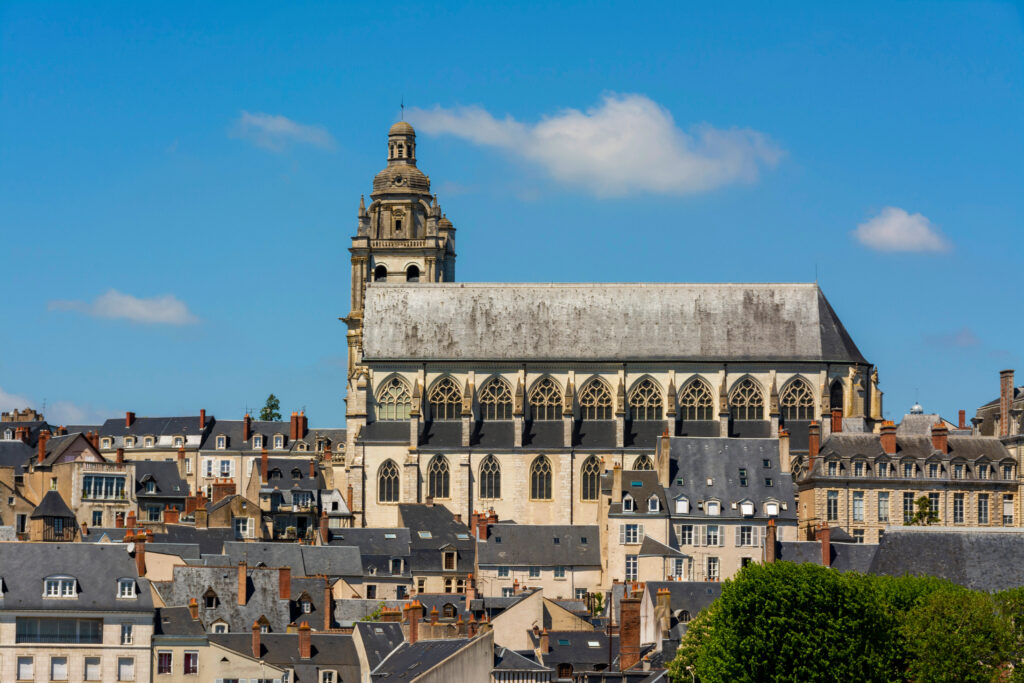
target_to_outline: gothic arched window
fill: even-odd
[[[448,462],[444,456],[436,455],[431,460],[428,466],[427,474],[428,484],[428,496],[432,498],[440,498],[442,499],[450,497],[450,474]]]
[[[399,498],[399,470],[397,466],[393,461],[389,459],[382,464],[378,472],[378,502],[386,503],[389,502],[398,502]]]
[[[449,377],[444,377],[435,383],[431,390],[428,398],[431,416],[434,421],[455,420],[460,418],[462,402],[462,393],[456,382]]]
[[[487,455],[482,462],[479,469],[479,494],[481,499],[496,499],[501,497],[501,475],[499,461],[492,455]]]
[[[482,419],[486,421],[491,420],[512,420],[512,393],[508,384],[500,378],[494,378],[485,384],[479,394],[479,401],[481,408]]]
[[[600,478],[602,466],[600,460],[594,456],[590,456],[585,460],[581,469],[581,496],[583,501],[594,501],[598,500],[600,491]]]
[[[830,391],[830,409],[840,409],[841,411],[845,411],[844,390],[842,380],[837,379],[831,384]]]
[[[408,386],[400,377],[393,377],[379,389],[377,397],[377,420],[403,420],[408,419],[411,405],[411,394]]]
[[[654,469],[653,463],[648,455],[641,455],[634,461],[632,469],[636,471],[649,471]]]
[[[531,499],[540,500],[550,500],[552,495],[552,471],[550,462],[547,457],[542,455],[535,458],[532,463],[530,469],[530,495]]]
[[[650,379],[645,379],[635,386],[629,397],[629,403],[633,420],[660,420],[662,416],[662,399],[660,391],[656,384]]]
[[[374,282],[385,282],[387,279],[387,267],[384,265],[378,265],[374,270]]]
[[[420,276],[420,269],[415,265],[411,265],[407,268],[406,275],[406,282],[419,282]]]
[[[764,406],[763,395],[758,385],[750,378],[744,378],[734,388],[729,402],[731,418],[735,420],[763,420]]]
[[[681,419],[686,420],[714,420],[714,399],[710,387],[702,380],[698,378],[689,382],[680,393],[679,400]]]
[[[814,397],[812,387],[804,380],[798,377],[784,389],[780,399],[780,406],[782,414],[784,420],[814,420]]]
[[[531,409],[532,419],[537,420],[562,420],[563,395],[559,387],[552,379],[545,377],[536,384],[530,394],[529,400]]]
[[[607,385],[602,379],[594,379],[584,386],[579,395],[579,402],[583,420],[607,420],[612,419],[612,395]]]

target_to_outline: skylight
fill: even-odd
[[[467,540],[470,538],[469,534],[465,533],[456,533],[456,538],[462,540]]]
[[[635,481],[631,481],[631,486],[634,487],[641,487],[643,486],[643,482],[634,480]]]
[[[588,640],[588,646],[591,648],[596,648],[600,647],[600,645],[599,641],[594,640],[590,640],[589,642]]]
[[[418,534],[420,538],[425,539],[431,539],[432,535],[430,531],[418,531]]]
[[[561,646],[569,646],[570,642],[568,639],[559,639],[557,643]]]
[[[385,533],[384,536],[385,539],[396,539],[397,535],[393,533]]]

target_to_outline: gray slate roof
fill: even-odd
[[[487,565],[543,566],[601,566],[600,530],[597,525],[535,525],[497,524],[491,526],[488,540],[477,542],[478,564],[482,566]]]
[[[465,524],[455,521],[453,514],[446,507],[439,505],[411,504],[399,504],[399,517],[402,524],[410,530],[411,552],[411,568],[414,574],[442,574],[442,548],[450,547],[456,551],[456,573],[467,574],[473,571],[476,547],[476,543]],[[423,538],[421,532],[429,532],[430,538]]]
[[[634,512],[624,512],[621,503],[611,503],[609,507],[609,514],[623,517],[636,518],[639,522],[646,518],[653,518],[669,516],[669,501],[666,496],[666,492],[659,480],[657,472],[652,470],[624,470],[622,474],[622,497],[629,495],[635,503]],[[614,477],[612,472],[605,472],[602,476],[602,491],[611,492],[614,484]],[[657,511],[649,511],[651,496],[657,496],[659,507]]]
[[[139,460],[134,462],[135,468],[136,492],[139,497],[182,499],[189,495],[189,487],[186,481],[179,476],[177,462],[173,460]],[[154,481],[156,485],[156,493],[146,493],[146,486],[149,481]]]
[[[360,681],[360,670],[357,652],[351,634],[311,633],[311,658],[300,659],[297,633],[261,634],[260,640],[263,660],[275,666],[294,669],[296,675],[292,680],[296,683],[319,683],[318,668],[338,671],[341,681]],[[208,637],[211,642],[251,657],[253,653],[251,632],[234,634],[212,634]]]
[[[513,650],[503,647],[494,647],[494,665],[493,670],[500,671],[541,672],[553,672],[553,669],[545,667],[534,660],[527,657]]]
[[[126,421],[124,417],[108,419],[99,429],[100,434],[104,436],[147,435],[159,436],[192,435],[200,435],[199,422],[199,415],[194,416],[164,417],[136,417],[130,426],[126,426]],[[209,415],[206,418],[208,430],[213,417]]]
[[[200,619],[206,628],[216,621],[223,620],[228,624],[230,631],[250,633],[252,624],[262,616],[266,616],[273,632],[284,632],[291,619],[289,601],[279,598],[279,573],[273,570],[251,569],[247,572],[247,596],[245,605],[238,605],[238,566],[220,567],[194,566],[174,566],[172,581],[153,583],[167,606],[187,606],[193,597],[198,601],[200,608]],[[211,587],[219,600],[214,608],[205,607],[204,596]]]
[[[36,448],[20,441],[0,441],[0,467],[11,467],[15,469],[18,475],[24,466],[36,453]]]
[[[866,362],[816,284],[696,284],[546,283],[524,284],[484,283],[379,283],[367,288],[364,313],[364,358],[367,362],[404,359],[473,361],[503,359],[520,361],[565,360],[807,361]]]
[[[228,556],[230,564],[234,566],[244,560],[251,567],[261,563],[267,567],[291,567],[293,577],[317,576],[346,577],[361,576],[363,572],[359,549],[351,546],[310,546],[291,543],[259,542],[225,542],[223,546],[223,553]]]
[[[690,501],[690,513],[684,517],[706,518],[705,511],[697,508],[697,501],[716,499],[721,502],[721,519],[738,519],[743,517],[741,508],[732,509],[732,503],[749,499],[755,506],[754,518],[765,518],[763,503],[772,500],[786,504],[786,509],[779,509],[779,520],[796,520],[795,494],[791,475],[780,470],[779,444],[777,439],[739,439],[683,437],[670,439],[670,485],[668,493],[673,518],[684,518],[675,512],[674,499],[683,495]],[[747,486],[741,486],[740,468],[747,470]],[[765,468],[762,462],[767,459],[771,467]],[[766,479],[771,479],[772,485],[767,487]],[[712,486],[707,484],[707,479],[712,479]],[[628,477],[624,472],[623,481]]]
[[[330,546],[351,546],[357,548],[362,558],[363,572],[372,572],[377,576],[391,576],[391,558],[403,559],[403,569],[402,576],[410,577],[411,536],[408,528],[340,528],[330,530]]]
[[[31,519],[37,519],[45,517],[75,518],[74,513],[56,490],[49,490],[44,496],[40,503],[33,511],[30,516]]]
[[[153,539],[155,543],[180,544],[198,544],[202,555],[217,554],[222,552],[223,545],[227,542],[236,540],[233,528],[225,527],[197,528],[191,525],[179,524],[168,524],[163,527],[163,532],[155,533]],[[108,531],[124,531],[122,530],[104,530]]]
[[[400,624],[391,622],[359,622],[354,625],[354,629],[359,635],[362,640],[369,667],[371,671],[398,646],[404,642],[404,635]]]
[[[151,612],[154,608],[148,580],[138,577],[135,561],[123,544],[47,543],[0,543],[0,576],[5,590],[0,595],[0,610],[23,610]],[[43,597],[43,580],[50,576],[70,576],[76,579],[79,593],[75,598],[48,599]],[[118,578],[136,578],[137,599],[117,599],[117,582]]]
[[[201,622],[192,618],[188,607],[163,607],[156,609],[154,628],[154,636],[201,637],[205,635],[205,631]]]
[[[470,643],[469,639],[460,638],[440,640],[421,640],[414,643],[403,643],[378,665],[372,672],[372,680],[384,680],[390,683],[410,681],[439,663],[450,657]]]

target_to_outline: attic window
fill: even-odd
[[[124,442],[125,447],[129,448],[135,446],[135,438],[133,437],[125,437]]]
[[[754,504],[750,502],[743,502],[740,506],[742,516],[752,516],[754,513]]]
[[[500,543],[502,542],[502,538],[500,536],[496,536],[495,539],[495,543]]]
[[[745,468],[739,468],[739,485],[742,487],[748,487],[747,469]]]
[[[648,501],[648,512],[656,512],[660,511],[660,502],[657,495],[652,495]]]
[[[720,516],[720,503],[716,501],[709,501],[706,505],[706,514],[709,516]]]
[[[311,609],[312,605],[311,601],[307,599],[303,599],[301,603],[302,612],[305,614],[311,613]]]
[[[634,487],[642,487],[643,483],[642,481],[638,481],[635,480],[631,481],[631,486]]]
[[[685,498],[681,498],[676,500],[676,514],[689,514],[690,510],[689,500]]]
[[[571,642],[567,639],[559,639],[557,643],[561,646],[569,646]]]
[[[101,444],[103,448],[111,448],[112,442],[110,438],[106,438],[102,439]]]
[[[284,448],[284,440],[282,435],[276,435],[274,438],[274,443],[273,448],[279,450]]]
[[[256,435],[252,437],[252,448],[263,448],[263,437],[260,435]]]
[[[184,439],[181,437],[175,437],[174,440],[174,446],[175,448],[179,448],[183,447],[184,443]]]
[[[385,533],[384,536],[385,539],[396,539],[397,535],[393,533]]]
[[[291,477],[294,479],[301,479],[302,477],[302,473],[300,469],[296,468],[294,468],[291,472]]]
[[[634,500],[631,496],[627,495],[622,498],[622,512],[633,512],[635,509],[635,504]]]
[[[583,536],[584,537],[580,537],[580,543],[583,544],[587,544],[588,542],[587,537]]]
[[[75,597],[77,594],[77,583],[75,579],[71,577],[53,577],[45,579],[44,584],[44,592],[43,596],[49,598],[60,598]]]
[[[429,531],[418,531],[418,536],[422,539],[431,539],[433,534]]]
[[[226,436],[218,436],[216,440],[216,449],[226,449]]]
[[[136,598],[136,584],[134,579],[128,578],[118,579],[118,589],[117,598]]]
[[[144,440],[144,446],[148,448],[152,448],[154,445],[154,439],[151,437],[145,437]]]
[[[151,494],[156,492],[156,482],[151,480],[146,482],[146,492]]]
[[[460,540],[467,540],[470,538],[469,534],[465,533],[456,533],[456,538]]]
[[[595,640],[591,640],[587,642],[589,648],[596,648],[600,647],[600,642]]]
[[[772,478],[765,478],[764,482],[766,487],[773,487],[773,482]]]
[[[771,468],[771,460],[769,459],[762,459],[762,464],[764,468]]]
[[[558,537],[553,537],[553,544],[558,545],[560,544],[560,538]]]
[[[765,511],[768,516],[777,516],[779,513],[779,507],[778,503],[767,503],[765,506]]]

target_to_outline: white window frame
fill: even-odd
[[[642,543],[644,538],[644,524],[629,523],[627,524],[621,524],[619,528],[620,534],[620,544],[625,545],[633,545]]]
[[[263,447],[264,440],[262,435],[254,435],[252,438],[253,446],[251,446],[255,449]]]
[[[132,645],[134,641],[134,624],[131,622],[122,622],[120,625],[120,645]]]
[[[280,450],[284,449],[284,439],[283,435],[275,435],[274,437],[273,448],[276,450]]]
[[[136,675],[135,658],[131,657],[117,657],[117,681],[136,681]],[[125,672],[124,665],[126,662],[128,667],[127,672],[128,676],[124,676]]]
[[[251,519],[248,517],[233,517],[232,524],[236,538],[251,538],[253,533]]]
[[[635,512],[635,502],[633,498],[629,494],[625,494],[622,499],[622,512]]]
[[[660,512],[660,500],[656,494],[652,494],[652,495],[648,500],[648,512]]]
[[[720,516],[721,512],[721,503],[718,501],[706,501],[705,504],[705,514],[708,516]]]
[[[155,445],[155,439],[150,436],[146,436],[143,440],[144,448],[153,448]]]
[[[59,577],[49,577],[44,580],[44,585],[43,598],[73,598],[77,596],[77,580],[72,577]]]
[[[18,656],[16,663],[17,669],[16,673],[18,681],[35,681],[34,662],[34,657],[30,656]]]
[[[638,555],[630,554],[625,556],[625,581],[636,581],[638,578]]]
[[[67,656],[62,655],[60,656],[50,656],[50,681],[65,681],[69,680],[69,665]],[[62,675],[55,669],[59,662],[62,662],[63,670]]]
[[[133,599],[137,597],[136,592],[136,584],[134,579],[126,578],[118,579],[118,584],[117,597],[120,599]]]
[[[675,504],[675,508],[676,514],[689,514],[690,510],[690,505],[688,499],[684,497],[676,499]]]
[[[216,449],[221,450],[226,449],[226,436],[218,435],[216,438],[215,445]]]

